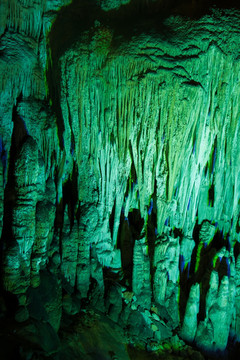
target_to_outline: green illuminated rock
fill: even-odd
[[[199,307],[200,293],[199,284],[194,284],[191,288],[186,308],[181,334],[182,337],[189,342],[193,342],[196,334],[197,328],[197,316],[199,312]]]
[[[0,236],[1,238],[3,223],[3,214],[4,196],[4,192],[3,175],[3,165],[1,160],[0,162]]]
[[[101,2],[101,6],[103,10],[107,11],[118,8],[122,5],[126,4],[130,2],[130,0],[102,0]]]
[[[240,208],[240,153],[239,104],[240,81],[239,40],[240,16],[237,10],[214,10],[196,20],[174,16],[143,21],[138,13],[129,20],[134,4],[128,0],[80,2],[62,1],[12,1],[8,4],[4,0],[0,5],[1,54],[0,59],[0,231],[4,289],[16,299],[15,319],[20,322],[38,320],[51,333],[59,329],[62,316],[75,315],[87,304],[103,312],[129,332],[132,341],[148,347],[152,340],[159,345],[176,331],[185,340],[208,352],[225,350],[230,335],[239,340],[240,332],[240,262],[239,258]],[[152,2],[147,0],[145,9],[157,9]]]
[[[11,247],[11,251],[7,252],[5,260],[5,285],[8,291],[10,291],[16,294],[24,294],[27,290],[30,284],[31,264],[31,257],[32,249],[35,239],[35,230],[37,194],[38,162],[38,150],[36,142],[29,136],[22,146],[19,156],[16,161],[15,172],[15,186],[16,200],[13,212],[12,228],[14,241]]]
[[[151,303],[151,295],[150,272],[150,263],[148,253],[148,247],[145,238],[135,241],[133,257],[133,265],[132,284],[132,288],[134,293],[137,298],[138,302],[146,309],[150,309]]]

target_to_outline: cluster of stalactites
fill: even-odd
[[[51,26],[54,17],[50,17],[54,15],[53,12],[59,10],[63,6],[68,4],[72,1],[68,0],[56,0],[52,1],[44,0],[37,1],[39,0],[23,0],[19,1],[15,0],[8,0],[10,1],[2,0],[0,7],[0,35],[3,34],[6,28],[10,29],[13,31],[21,33],[34,38],[39,38],[43,30],[43,35],[45,36]]]
[[[213,46],[203,55],[199,49],[196,57],[197,45],[193,44],[195,56],[189,54],[189,50],[179,58],[174,52],[164,48],[165,43],[155,43],[152,38],[139,38],[142,48],[134,42],[129,46],[127,55],[114,56],[103,65],[104,56],[88,52],[85,48],[80,56],[74,49],[69,50],[61,59],[62,69],[61,105],[65,127],[64,140],[67,157],[71,155],[73,143],[76,160],[79,165],[79,184],[85,183],[87,187],[79,185],[79,198],[84,201],[86,188],[90,198],[98,188],[99,210],[101,218],[109,217],[114,207],[115,215],[113,237],[116,241],[121,210],[127,218],[129,211],[137,207],[146,223],[152,210],[157,213],[157,230],[160,235],[166,225],[183,229],[185,235],[191,235],[197,218],[200,224],[205,218],[213,222],[226,233],[230,233],[232,238],[237,238],[239,173],[237,168],[239,140],[239,131],[237,107],[237,89],[239,85],[234,82],[233,71],[237,74],[239,66]],[[89,177],[85,177],[86,167],[89,172]],[[167,55],[161,55],[167,51],[171,52]]]

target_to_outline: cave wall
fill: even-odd
[[[133,5],[128,1],[90,3],[59,1],[2,1],[0,69],[1,73],[0,180],[0,213],[2,292],[14,294],[18,302],[15,317],[20,323],[29,319],[42,320],[58,332],[63,313],[74,315],[87,303],[108,315],[128,331],[130,341],[159,344],[165,339],[171,339],[175,331],[184,340],[208,351],[224,351],[230,338],[239,339],[240,311],[238,303],[240,287],[239,272],[239,153],[239,39],[240,15],[237,10],[213,10],[196,20],[178,15],[167,16],[160,13],[132,17]],[[151,9],[151,2],[147,2],[147,9]]]

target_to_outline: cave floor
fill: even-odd
[[[165,342],[165,347],[161,352],[150,352],[136,345],[131,343],[131,341],[119,326],[104,315],[100,313],[90,311],[76,316],[73,323],[69,324],[64,324],[60,332],[60,335],[62,347],[60,353],[60,360],[68,358],[79,360],[110,360],[114,359],[119,360],[175,360],[188,359],[203,360],[204,358],[201,354],[190,347],[186,346],[187,348],[179,350],[173,349]]]
[[[47,328],[50,324],[40,322],[35,319],[30,319],[22,323],[18,323],[13,319],[7,322],[1,321],[0,328],[0,359],[5,360],[95,360],[181,360],[185,359],[192,360],[209,360],[214,358],[202,355],[199,351],[189,346],[185,345],[180,348],[174,347],[167,341],[161,343],[161,349],[157,351],[147,351],[143,345],[139,344],[128,336],[121,327],[110,319],[104,314],[98,311],[90,309],[85,309],[75,316],[63,315],[61,326],[58,336]],[[231,357],[225,356],[217,357],[223,359],[239,359],[239,351],[235,356]],[[149,347],[153,345],[152,342]]]

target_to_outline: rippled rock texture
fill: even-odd
[[[125,330],[130,342],[140,343],[151,349],[159,349],[163,341],[178,336],[208,353],[224,352],[240,336],[239,279],[239,258],[240,139],[239,118],[240,66],[239,53],[240,13],[236,10],[212,10],[209,14],[193,20],[175,15],[163,18],[159,15],[134,18],[130,1],[101,1],[101,7],[74,2],[68,6],[66,1],[43,2],[3,2],[5,16],[1,16],[1,46],[0,69],[1,73],[0,182],[0,222],[3,294],[7,292],[16,297],[15,319],[24,324],[32,319],[42,322],[57,333],[63,316],[72,316],[88,305],[105,313]]]

